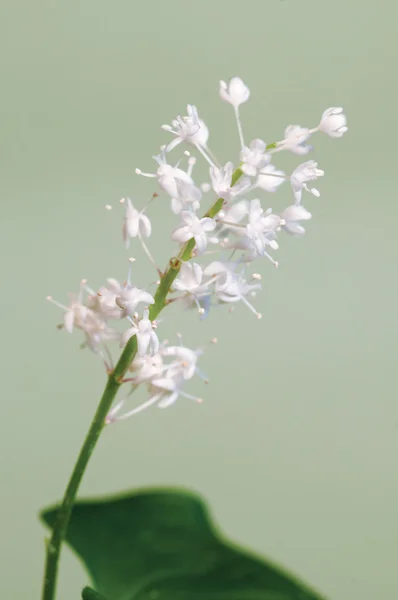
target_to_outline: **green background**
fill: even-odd
[[[95,356],[78,348],[80,339],[55,330],[62,314],[44,301],[47,293],[64,302],[83,276],[96,288],[109,276],[125,279],[128,254],[121,245],[119,197],[130,194],[141,207],[155,189],[152,181],[134,176],[134,167],[153,171],[152,154],[170,137],[158,128],[194,102],[211,129],[210,146],[221,159],[237,161],[238,142],[231,107],[218,100],[218,81],[239,74],[251,88],[252,96],[242,113],[246,138],[279,139],[288,123],[315,126],[324,108],[343,105],[349,120],[349,133],[339,141],[316,135],[314,155],[327,175],[319,182],[322,198],[307,198],[306,205],[314,216],[305,239],[282,238],[278,271],[261,262],[264,290],[254,301],[263,314],[261,323],[241,306],[231,315],[219,309],[203,324],[192,314],[166,313],[159,333],[173,340],[178,327],[187,344],[198,345],[217,335],[220,345],[209,348],[201,364],[212,382],[204,390],[199,380],[189,390],[206,398],[201,407],[184,400],[166,411],[152,410],[106,430],[80,490],[84,497],[148,485],[173,484],[194,488],[207,496],[220,527],[233,539],[283,564],[334,600],[371,600],[397,597],[396,559],[398,551],[398,408],[396,399],[397,347],[396,225],[398,216],[396,174],[396,4],[345,0],[182,1],[178,0],[144,2],[92,0],[41,1],[2,3],[0,11],[1,118],[0,147],[2,302],[2,353],[0,597],[38,598],[44,553],[44,531],[36,518],[39,508],[59,499],[104,384],[104,371]],[[155,234],[150,240],[153,253],[163,263],[172,246],[166,239],[175,222],[164,196],[151,209]],[[88,579],[71,553],[64,551],[58,600],[76,599]],[[155,277],[143,258],[134,265],[134,283],[144,286]],[[288,205],[292,194],[286,185],[274,196],[266,196],[274,210]],[[289,155],[276,162],[287,170],[300,161]],[[116,206],[111,213],[102,208],[108,203]]]

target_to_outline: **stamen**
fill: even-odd
[[[54,300],[52,296],[47,296],[46,299],[48,301],[55,305],[63,310],[68,311],[69,309],[68,307],[62,304],[55,300]]]
[[[155,261],[146,244],[143,240],[141,235],[139,231],[138,233],[138,237],[140,241],[142,247],[144,251],[148,258],[155,268],[157,272],[162,277],[162,273],[160,269],[156,264]]]
[[[118,420],[116,421],[124,420],[148,408],[154,404],[160,399],[161,395],[162,394],[157,394],[139,406],[126,413],[119,417],[115,418],[113,416],[113,420]]]
[[[200,144],[195,144],[195,146],[205,159],[213,168],[217,168],[216,165],[206,153],[202,146],[198,145]]]
[[[237,123],[239,139],[240,141],[241,147],[242,149],[245,145],[244,142],[242,126],[239,113],[239,107],[237,106],[234,107],[236,121]]]
[[[260,314],[247,299],[245,296],[241,296],[241,299],[244,304],[254,313],[258,320],[262,318],[261,312]]]
[[[156,178],[157,175],[153,173],[146,173],[142,171],[141,170],[141,169],[136,168],[135,171],[136,174],[139,175],[150,178]]]

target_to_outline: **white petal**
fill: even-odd
[[[207,232],[212,231],[216,228],[216,222],[213,218],[205,217],[200,220],[200,222],[201,226],[203,230],[203,231]]]
[[[193,237],[192,234],[191,228],[187,226],[183,226],[175,230],[172,234],[172,239],[181,243],[184,243]]]
[[[202,234],[198,234],[194,236],[196,247],[197,252],[200,256],[205,251],[207,244],[207,239],[205,234],[204,233]]]
[[[140,224],[139,222],[140,228],[140,233],[142,237],[146,237],[146,238],[150,237],[151,233],[151,223],[149,219],[146,215],[142,214],[141,213],[140,220]]]
[[[159,401],[158,406],[160,408],[166,408],[173,404],[177,399],[179,394],[178,390],[177,390],[172,393],[166,396],[162,399]]]
[[[151,336],[149,332],[140,332],[138,333],[137,334],[137,351],[138,355],[142,357],[143,356],[147,353],[148,347],[151,340]]]
[[[281,218],[287,221],[293,221],[308,220],[312,217],[311,213],[300,204],[294,205],[288,207],[280,214]]]
[[[75,317],[74,311],[72,310],[68,310],[64,315],[64,326],[65,330],[69,333],[73,332]]]
[[[137,334],[137,329],[136,329],[132,327],[122,333],[120,340],[120,347],[124,347],[126,345],[130,338]]]

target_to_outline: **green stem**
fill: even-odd
[[[57,514],[51,537],[47,544],[46,561],[43,587],[42,600],[54,600],[61,546],[67,532],[72,510],[83,475],[105,424],[106,418],[125,375],[135,356],[137,348],[137,341],[134,335],[129,341],[123,351],[113,371],[109,374],[107,383],[85,439],[82,446],[68,484],[60,507]],[[192,239],[185,244],[177,257],[170,260],[169,267],[163,275],[154,297],[155,302],[150,308],[150,319],[154,320],[165,306],[167,297],[172,285],[180,270],[182,262],[190,260],[196,242]],[[208,211],[205,216],[213,218],[221,209],[224,202],[220,197]],[[234,173],[232,179],[233,186],[241,176],[243,172],[238,168]]]
[[[66,534],[72,510],[79,487],[86,468],[101,433],[105,425],[105,420],[126,372],[136,352],[137,344],[136,337],[132,337],[124,349],[114,370],[109,374],[107,383],[85,439],[82,446],[66,489],[62,503],[58,511],[51,538],[47,543],[47,547],[45,571],[43,586],[42,600],[54,600],[59,558],[62,543]]]

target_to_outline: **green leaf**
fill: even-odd
[[[101,594],[100,594],[91,588],[89,587],[85,587],[82,591],[82,600],[108,600]]]
[[[97,591],[109,600],[321,600],[320,596],[281,570],[224,540],[217,532],[211,522],[204,504],[197,496],[183,491],[160,489],[131,494],[127,496],[97,501],[83,501],[76,504],[73,510],[67,537],[68,542],[85,564]],[[57,507],[43,511],[42,520],[51,527],[54,521]],[[84,599],[89,600],[99,600],[98,596],[89,596],[86,588]]]

